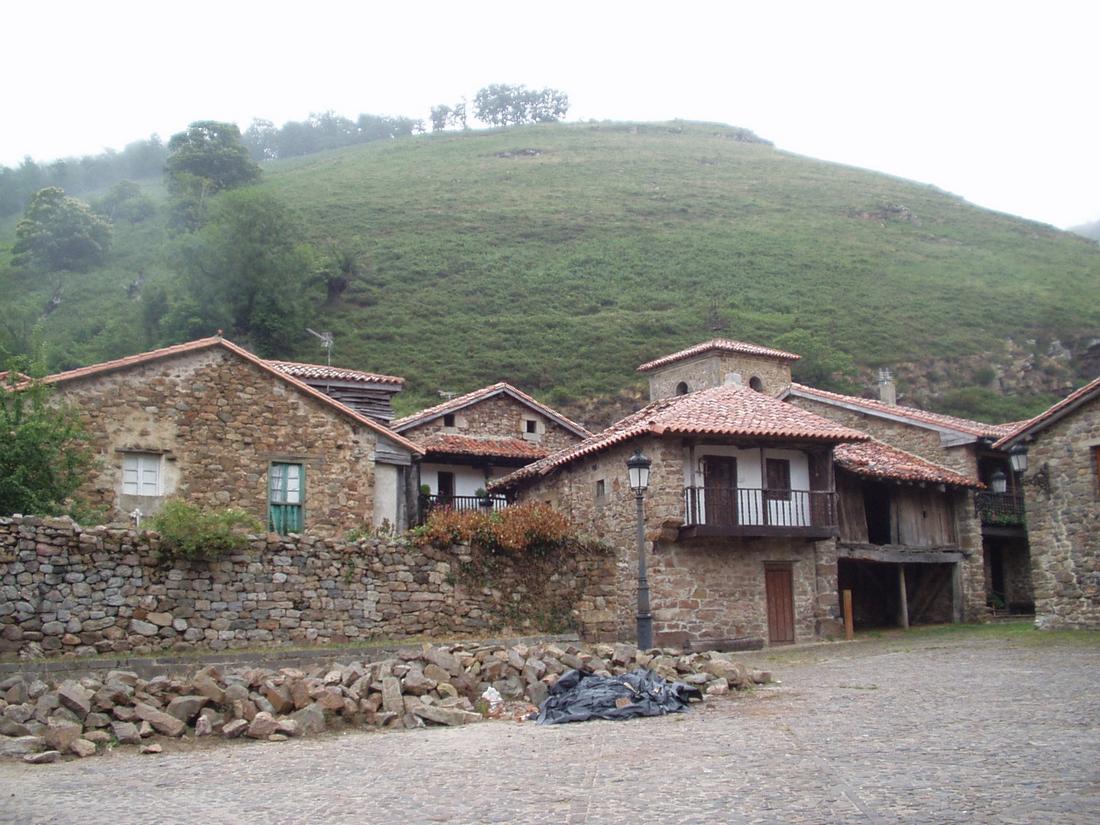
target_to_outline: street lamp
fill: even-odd
[[[1009,452],[1010,460],[1013,471],[1017,473],[1023,473],[1027,471],[1028,465],[1028,449],[1026,445],[1022,444],[1017,444],[1011,448]]]
[[[626,462],[630,487],[635,492],[637,522],[638,582],[636,628],[637,642],[640,649],[648,649],[652,647],[652,616],[650,612],[649,589],[646,571],[645,550],[644,501],[645,492],[648,486],[651,460],[643,455],[639,447]]]
[[[1004,471],[1000,469],[996,469],[990,476],[990,482],[993,494],[1004,494],[1007,489],[1007,476]]]

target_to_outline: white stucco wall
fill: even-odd
[[[437,495],[439,491],[438,484],[438,472],[453,472],[455,481],[454,496],[474,496],[477,490],[486,488],[487,482],[484,469],[474,468],[467,465],[456,465],[425,463],[421,465],[420,483],[429,485],[431,495]],[[489,472],[489,482],[510,473],[514,468],[504,468],[490,467]]]
[[[762,493],[758,491],[764,487],[762,473],[763,461],[768,458],[784,459],[790,462],[791,489],[797,491],[810,490],[809,461],[805,453],[795,450],[764,448],[745,449],[721,445],[695,446],[694,479],[692,475],[692,462],[689,448],[684,447],[684,486],[702,488],[704,483],[703,462],[707,456],[734,457],[737,461],[737,488],[746,491],[738,494],[739,522],[743,524],[764,524]],[[777,525],[810,526],[809,497],[794,496],[791,501],[768,501],[767,523]],[[700,489],[698,493],[698,513],[705,513],[705,493]]]

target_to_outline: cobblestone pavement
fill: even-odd
[[[0,763],[0,821],[24,823],[209,823],[402,822],[615,823],[619,822],[1100,823],[1100,644],[1026,644],[972,637],[910,638],[793,650],[778,655],[770,665],[784,684],[743,697],[714,701],[688,714],[620,723],[600,722],[552,727],[504,722],[393,733],[355,732],[281,744],[241,743],[143,757],[130,752],[46,766]]]

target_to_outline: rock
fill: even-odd
[[[326,725],[324,711],[318,704],[312,704],[296,711],[290,715],[290,719],[298,723],[301,733],[320,733],[324,731]]]
[[[159,632],[158,626],[149,622],[137,619],[132,619],[130,625],[131,631],[140,635],[149,637],[156,636]]]
[[[159,627],[167,627],[171,625],[173,618],[170,613],[149,613],[146,617],[147,621]]]
[[[112,734],[104,730],[95,730],[84,733],[83,738],[92,743],[98,746],[108,744],[112,738]]]
[[[327,711],[339,713],[344,711],[345,707],[344,697],[339,692],[339,688],[330,686],[317,691],[315,697],[315,702]]]
[[[343,674],[338,670],[330,670],[324,677],[322,682],[326,685],[340,685],[343,681]]]
[[[459,695],[457,688],[448,682],[439,682],[436,689],[440,696],[446,698],[457,698]]]
[[[617,665],[624,666],[632,664],[638,652],[637,648],[633,645],[623,643],[619,643],[614,645],[611,658],[612,663]]]
[[[721,679],[714,682],[707,687],[705,691],[706,695],[711,696],[720,696],[729,694],[730,690],[728,682],[723,679]]]
[[[0,740],[0,756],[21,756],[28,754],[36,753],[45,747],[45,741],[43,737],[37,736],[22,736],[20,737],[4,738]]]
[[[7,717],[0,717],[0,735],[8,737],[20,737],[32,735],[30,729],[24,724],[15,721]]]
[[[296,680],[290,686],[290,695],[296,709],[301,709],[306,707],[312,703],[312,698],[310,695],[310,687],[305,680]]]
[[[383,707],[385,711],[395,713],[400,715],[404,713],[404,705],[402,699],[400,682],[396,677],[388,676],[382,678],[382,685]]]
[[[249,727],[249,723],[242,719],[235,719],[223,725],[222,734],[224,738],[236,738],[241,736]]]
[[[125,705],[130,704],[133,693],[133,688],[122,683],[112,682],[96,691],[93,697],[93,705],[96,710],[103,711],[109,711],[117,705]]]
[[[10,705],[3,709],[2,719],[8,719],[17,723],[23,723],[34,717],[34,706],[29,704]]]
[[[402,681],[402,689],[404,693],[418,696],[426,694],[435,689],[437,684],[435,680],[427,678],[422,671],[417,668],[412,668]]]
[[[94,712],[88,714],[84,721],[84,727],[93,729],[106,727],[110,724],[111,718],[105,713]]]
[[[80,758],[84,758],[95,755],[97,749],[94,743],[84,738],[80,738],[73,741],[69,747],[70,751]]]
[[[59,751],[55,750],[49,750],[39,753],[31,753],[23,756],[23,761],[29,764],[46,764],[58,761],[61,755]]]
[[[429,679],[433,680],[438,683],[449,683],[451,680],[451,674],[447,671],[433,663],[428,663],[423,670],[423,675]]]
[[[68,750],[73,742],[82,736],[83,728],[79,723],[55,718],[50,718],[44,736],[47,747],[64,752]]]
[[[411,707],[411,713],[420,718],[440,724],[451,726],[466,724],[483,720],[481,715],[456,708],[448,708],[421,704]]]
[[[191,681],[192,688],[195,693],[202,695],[215,704],[220,705],[224,704],[226,700],[226,692],[217,683],[212,677],[204,673],[200,673],[194,677]]]
[[[717,677],[727,680],[731,687],[738,688],[750,686],[751,681],[747,667],[742,662],[735,662],[719,659],[715,659],[704,664],[702,670]]]
[[[159,710],[147,704],[139,702],[134,707],[135,716],[151,725],[153,729],[162,734],[174,737],[182,735],[186,728],[185,723],[177,717]]]
[[[282,734],[288,737],[294,737],[299,735],[302,731],[301,725],[297,720],[290,718],[277,720],[277,733]]]
[[[463,672],[463,669],[457,658],[445,649],[426,645],[423,656],[425,660],[442,668],[453,676],[457,676]]]
[[[153,726],[147,721],[141,721],[138,727],[139,735],[141,739],[151,738],[155,733]]]
[[[267,737],[267,741],[278,742],[283,742],[288,741],[289,736],[279,733],[273,733]]]
[[[278,730],[278,724],[271,714],[262,711],[257,713],[248,727],[246,734],[249,738],[260,739],[266,738]]]
[[[213,728],[209,718],[205,716],[199,716],[195,722],[195,737],[212,735]]]
[[[545,700],[549,694],[548,686],[540,680],[527,685],[527,698],[533,705],[540,706]]]
[[[290,712],[295,709],[296,704],[287,685],[275,685],[268,683],[263,688],[263,694],[272,707],[274,713],[279,714],[285,714]]]
[[[140,744],[141,737],[137,726],[130,722],[122,721],[115,721],[111,723],[111,731],[117,741],[122,744]]]
[[[149,743],[151,744],[142,745],[139,752],[142,754],[160,754],[163,750],[162,746],[158,743]]]
[[[57,690],[58,699],[61,705],[67,708],[82,719],[92,710],[92,701],[94,694],[75,681],[67,680]]]
[[[132,721],[135,717],[135,713],[133,707],[125,706],[117,706],[113,709],[112,713],[115,718],[122,721]]]
[[[140,678],[137,673],[130,671],[113,670],[108,672],[105,682],[108,684],[115,682],[127,685],[132,688],[136,686]]]
[[[773,677],[771,671],[755,670],[751,670],[750,675],[751,681],[756,684],[767,684],[771,682]]]

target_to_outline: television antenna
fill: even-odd
[[[322,345],[326,352],[326,365],[331,367],[331,353],[334,342],[334,338],[332,333],[327,331],[323,332],[318,332],[309,327],[305,330],[320,340]]]

